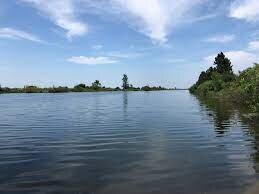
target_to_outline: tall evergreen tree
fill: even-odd
[[[215,59],[214,64],[216,67],[217,72],[222,74],[227,73],[233,73],[231,62],[224,54],[222,51],[221,53],[219,53]]]
[[[126,74],[123,74],[122,83],[123,81],[122,86],[122,88],[125,90],[129,88],[128,77]]]

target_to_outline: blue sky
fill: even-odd
[[[0,5],[0,82],[2,86],[19,87],[32,84],[41,86],[64,85],[72,86],[79,83],[91,84],[95,79],[99,79],[103,85],[113,87],[121,85],[122,74],[128,74],[130,82],[133,86],[154,85],[160,85],[168,87],[188,87],[195,82],[200,72],[213,64],[213,59],[218,52],[223,51],[232,61],[233,66],[236,72],[250,66],[255,62],[259,62],[259,0],[181,0],[177,1],[169,0],[53,0],[1,0]]]

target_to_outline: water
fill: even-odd
[[[258,125],[246,122],[243,118],[240,110],[231,106],[210,100],[201,100],[191,95],[186,91],[162,91],[157,92],[131,92],[48,94],[18,94],[0,95],[0,193],[7,194],[48,193],[103,194],[231,194],[248,193],[258,181],[259,163],[259,154],[258,149],[259,143],[259,129]]]

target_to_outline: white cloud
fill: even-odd
[[[207,2],[209,0],[180,0],[176,1],[170,0],[19,0],[21,1],[29,3],[33,5],[58,26],[67,31],[67,37],[70,38],[74,36],[82,36],[88,32],[88,25],[79,21],[77,15],[97,15],[102,17],[100,18],[109,20],[114,19],[127,23],[128,26],[150,38],[154,43],[165,43],[170,32],[177,27],[177,26],[209,19],[216,16],[215,14],[211,13],[210,14],[206,13],[198,14],[202,11],[196,6],[204,6],[203,2]]]
[[[133,23],[134,27],[139,31],[149,37],[153,40],[162,43],[166,42],[168,34],[172,28],[180,23],[185,20],[187,15],[191,16],[191,9],[201,1],[199,0],[183,0],[179,1],[165,0],[141,0],[143,1],[135,0],[112,0],[114,6],[121,9],[119,11],[128,15],[128,22]]]
[[[69,62],[80,64],[92,65],[107,64],[111,64],[119,62],[111,58],[107,57],[94,57],[78,56],[74,56],[66,60]]]
[[[235,18],[239,19],[243,19],[250,22],[254,22],[258,20],[259,20],[259,1],[257,0],[235,0],[231,5],[230,7],[229,16]]]
[[[72,0],[21,0],[23,1],[31,4],[34,6],[45,15],[53,22],[58,26],[62,28],[67,31],[67,38],[71,38],[75,36],[80,36],[85,35],[88,31],[88,26],[85,24],[77,20],[75,7],[74,6],[74,1]]]
[[[111,57],[122,58],[135,58],[139,57],[144,53],[136,52],[128,52],[114,51],[110,51],[112,52],[107,52],[106,55]]]
[[[91,47],[95,50],[99,50],[103,48],[103,45],[99,45],[101,44],[97,45],[95,45]]]
[[[0,38],[14,39],[19,40],[27,40],[35,42],[43,42],[40,38],[35,35],[34,35],[30,33],[15,29],[11,28],[0,28]]]
[[[198,9],[196,9],[198,5],[203,5],[200,3],[208,1],[206,0],[180,0],[176,1],[170,0],[108,0],[110,1],[100,0],[96,1],[90,0],[81,0],[81,2],[86,2],[83,6],[87,13],[93,13],[97,15],[106,16],[102,18],[114,18],[117,20],[127,23],[129,27],[133,28],[136,31],[141,33],[150,38],[153,42],[158,43],[166,43],[169,33],[176,27],[188,23],[187,21],[195,21],[196,17],[198,21],[211,18],[211,16],[202,18],[202,16],[198,14]]]
[[[236,72],[241,71],[247,68],[252,66],[252,64],[259,61],[259,57],[257,54],[250,52],[242,50],[234,50],[236,51],[232,51],[224,52],[225,56],[229,58],[231,60],[233,67],[234,71]],[[209,64],[207,65],[212,65],[216,56],[216,54],[205,57],[204,60]]]
[[[206,42],[219,43],[227,43],[233,41],[235,39],[235,35],[216,35],[218,36],[213,36],[208,38],[205,40]]]
[[[196,17],[195,17],[186,21],[186,23],[203,22],[201,21],[203,21],[214,18],[220,15],[218,14],[220,13],[214,13],[210,14],[204,15]]]
[[[249,43],[249,49],[252,50],[258,50],[259,52],[259,41],[252,41],[250,42]]]
[[[230,51],[225,53],[225,55],[231,59],[233,66],[233,67],[235,71],[242,70],[246,69],[246,68],[251,66],[253,63],[258,62],[259,58],[258,55],[257,55],[253,53],[241,50],[237,50],[239,51]]]

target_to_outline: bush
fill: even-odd
[[[141,90],[146,91],[151,91],[151,88],[149,86],[145,86],[141,88]]]
[[[65,93],[70,92],[69,88],[68,87],[64,87],[58,86],[60,87],[56,87],[50,88],[48,92],[51,93]]]
[[[25,93],[39,93],[43,91],[39,88],[35,86],[25,86],[23,90]]]
[[[81,84],[74,86],[75,87],[71,90],[74,92],[85,92],[86,90],[86,85],[84,84]]]

